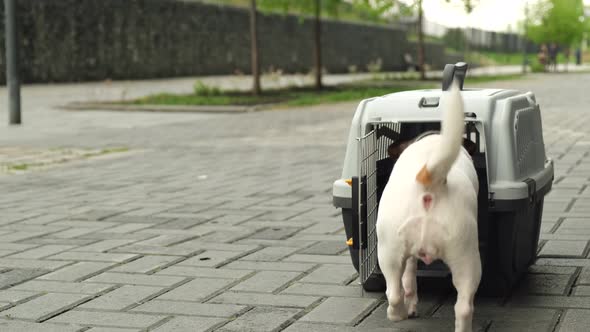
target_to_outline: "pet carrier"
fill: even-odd
[[[438,106],[442,91],[447,89],[455,77],[459,81],[465,106],[465,146],[472,156],[480,184],[478,196],[478,232],[483,271],[480,293],[502,295],[509,291],[536,258],[542,215],[544,196],[550,191],[553,180],[553,161],[546,158],[542,133],[541,114],[533,93],[499,89],[462,89],[468,64],[446,65],[443,74],[443,89],[407,91],[364,100],[359,104],[352,121],[345,157],[342,178],[333,183],[333,204],[341,210],[352,262],[359,273],[360,281],[366,291],[384,291],[385,283],[378,266],[377,252],[376,224],[379,200],[400,150],[400,145],[407,144],[423,134],[440,129],[441,114]],[[419,262],[418,276],[449,275],[449,269],[441,262],[427,266]]]

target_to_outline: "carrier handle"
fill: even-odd
[[[455,64],[446,64],[443,72],[442,85],[442,90],[447,91],[451,85],[454,79],[456,78],[459,84],[460,91],[464,89],[463,88],[464,82],[468,67],[468,64],[464,62],[459,62]]]

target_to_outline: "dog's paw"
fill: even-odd
[[[409,319],[410,318],[414,318],[418,317],[417,304],[416,302],[409,302],[407,306],[407,311]]]
[[[414,292],[413,294],[407,295],[406,296],[404,300],[409,319],[410,318],[414,318],[418,316],[417,311],[417,306],[418,300],[417,296]]]
[[[408,318],[407,312],[402,310],[396,310],[390,305],[389,304],[387,311],[387,318],[391,321],[397,322],[398,321],[404,320]]]
[[[457,322],[456,320],[455,328],[455,332],[471,332],[473,331],[471,322],[466,322],[468,323],[462,322]]]

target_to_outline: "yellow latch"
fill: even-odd
[[[353,246],[353,238],[349,238],[346,242],[347,245],[349,246]]]
[[[347,179],[345,180],[344,181],[350,186],[352,186],[352,179]]]

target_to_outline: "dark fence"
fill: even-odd
[[[21,40],[20,61],[23,82],[53,82],[113,79],[138,79],[182,76],[248,73],[250,68],[249,13],[244,9],[179,1],[141,0],[18,0],[18,25]],[[407,42],[405,30],[386,26],[357,24],[327,20],[323,24],[323,61],[327,72],[346,72],[354,66],[358,71],[366,70],[369,63],[381,61],[381,70],[398,70],[403,68],[403,54],[415,48]],[[279,69],[285,72],[309,72],[312,68],[313,27],[311,21],[287,15],[264,15],[259,19],[260,57],[263,70]],[[427,47],[426,58],[436,69],[443,66],[447,59],[442,45],[432,44]],[[2,3],[0,12],[0,83],[5,81],[4,46],[4,11]]]
[[[527,51],[532,52],[536,50],[536,45],[519,35],[511,33],[506,33],[487,31],[476,29],[463,29],[456,28],[452,29],[448,29],[443,39],[446,45],[457,50],[464,50],[467,42],[469,42],[469,48],[473,50],[477,50],[504,53],[518,53],[523,51],[524,44],[526,43]]]

